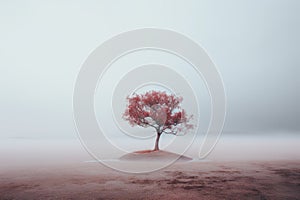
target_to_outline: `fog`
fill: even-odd
[[[238,0],[220,1],[214,0],[198,1],[143,1],[138,0],[128,2],[120,1],[0,1],[0,8],[0,122],[0,138],[77,138],[76,129],[73,121],[72,100],[73,89],[77,75],[82,64],[91,52],[103,42],[115,35],[125,31],[139,28],[150,27],[169,29],[182,33],[201,45],[207,52],[218,68],[225,84],[227,99],[227,115],[223,133],[253,134],[258,133],[272,134],[294,132],[298,134],[300,130],[300,97],[299,90],[300,60],[299,56],[300,36],[300,2],[296,0],[258,0],[252,1]],[[200,121],[207,123],[209,118],[207,93],[201,101]]]

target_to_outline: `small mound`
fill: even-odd
[[[186,156],[181,155],[166,151],[158,150],[159,151],[149,150],[141,150],[143,151],[138,151],[131,153],[126,154],[121,157],[120,156],[120,160],[129,161],[176,161],[174,160],[181,161],[190,161],[193,159]]]

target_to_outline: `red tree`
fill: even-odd
[[[128,121],[133,126],[137,125],[143,127],[151,127],[155,128],[157,135],[155,144],[154,151],[159,150],[159,141],[160,137],[163,133],[176,135],[180,132],[185,134],[188,130],[193,128],[193,125],[188,123],[192,116],[188,117],[184,109],[181,108],[180,104],[184,98],[178,97],[172,94],[168,94],[164,92],[156,91],[150,91],[143,94],[135,94],[130,97],[127,97],[128,105],[123,116],[124,119]]]

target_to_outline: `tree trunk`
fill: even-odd
[[[157,135],[155,143],[155,146],[154,151],[158,151],[159,149],[159,140],[161,135],[162,134],[158,132]]]

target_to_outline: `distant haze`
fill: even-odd
[[[300,58],[299,54],[300,40],[300,0],[231,0],[225,1],[219,0],[169,1],[147,1],[143,0],[125,1],[33,1],[0,1],[0,138],[12,137],[23,138],[72,138],[76,137],[72,111],[72,96],[74,84],[81,65],[92,51],[103,42],[115,35],[128,30],[147,27],[152,27],[170,29],[186,35],[204,47],[218,68],[223,78],[227,96],[227,115],[224,132],[300,132]]]

